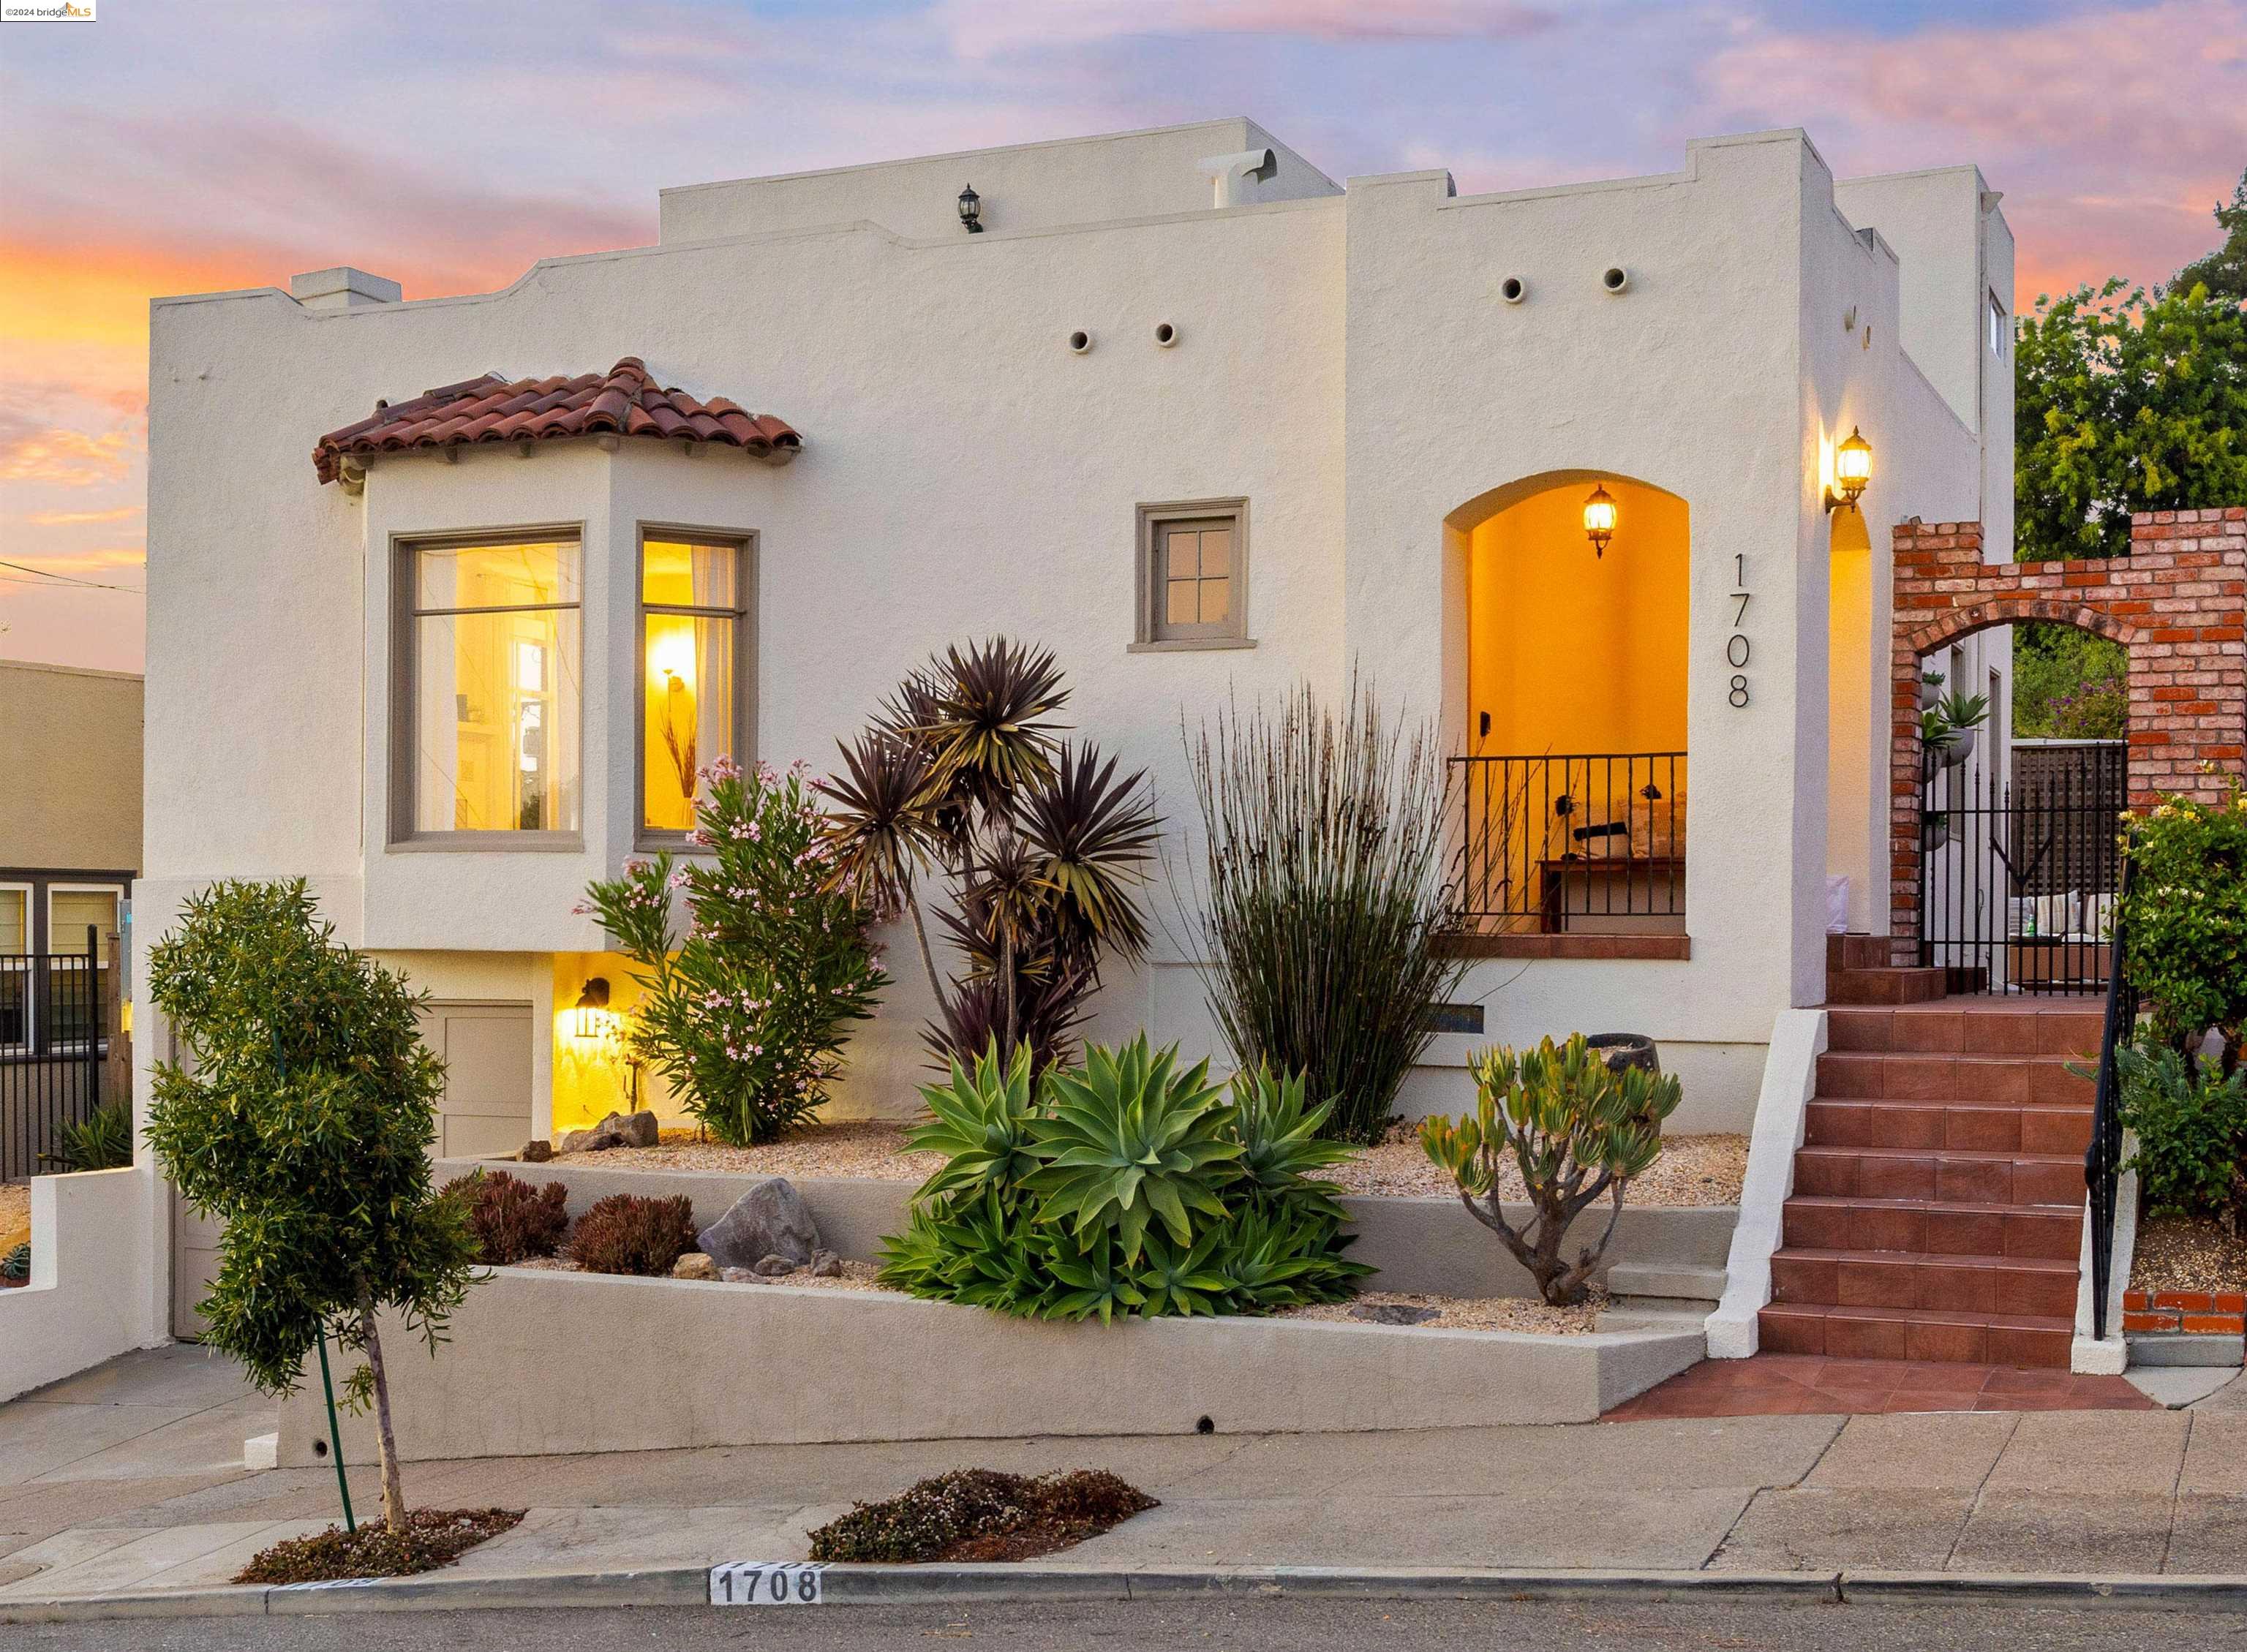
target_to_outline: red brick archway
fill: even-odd
[[[2162,792],[2216,793],[2223,782],[2202,772],[2203,762],[2237,772],[2247,742],[2247,506],[2141,514],[2132,518],[2130,555],[2102,560],[1988,564],[1982,562],[1980,524],[1906,522],[1895,528],[1890,933],[1902,963],[1904,945],[1916,937],[1921,892],[1920,661],[1924,656],[1971,632],[1993,625],[2031,621],[2073,625],[2114,640],[2130,650],[2127,692],[2130,795],[2134,806]]]

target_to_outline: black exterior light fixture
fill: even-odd
[[[982,233],[983,228],[979,220],[981,208],[980,199],[970,185],[963,188],[958,198],[958,209],[960,221],[968,233]]]
[[[1617,503],[1602,485],[1598,485],[1584,502],[1582,515],[1587,536],[1595,547],[1595,558],[1602,556],[1605,547],[1612,539],[1618,520]]]
[[[1872,448],[1857,427],[1853,426],[1851,435],[1836,447],[1834,457],[1834,486],[1825,490],[1824,507],[1828,514],[1838,509],[1857,509],[1857,502],[1868,484],[1872,468]]]
[[[603,1034],[610,1001],[610,984],[604,977],[595,976],[585,982],[573,1007],[571,1034],[578,1039],[596,1039]]]

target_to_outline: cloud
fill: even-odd
[[[124,480],[134,455],[127,433],[114,430],[97,435],[42,423],[14,413],[0,411],[0,481],[32,482],[66,487],[77,487]]]
[[[104,524],[129,520],[143,514],[144,508],[138,505],[126,505],[111,509],[82,510],[50,510],[33,513],[27,520],[31,525],[40,527],[55,527],[86,524]]]
[[[146,551],[143,544],[104,546],[89,550],[58,552],[10,552],[7,561],[43,572],[81,578],[125,570],[140,570],[146,566]]]
[[[1035,0],[947,0],[935,12],[961,56],[973,59],[1025,51],[1055,51],[1119,38],[1228,34],[1301,38],[1321,42],[1520,38],[1557,25],[1555,8],[1492,0],[1073,0],[1066,5]]]

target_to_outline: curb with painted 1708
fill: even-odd
[[[1367,1568],[1284,1567],[1097,1570],[1013,1565],[782,1567],[764,1569],[816,1577],[816,1586],[755,1602],[764,1607],[1142,1601],[1189,1594],[1258,1598],[1648,1600],[1758,1597],[1860,1604],[1942,1603],[2213,1611],[2247,1611],[2247,1575],[2146,1575],[1980,1574],[1857,1571],[1771,1573],[1642,1570]],[[425,1576],[310,1585],[229,1587],[0,1601],[0,1623],[481,1609],[708,1607],[754,1562],[739,1565],[502,1576]]]

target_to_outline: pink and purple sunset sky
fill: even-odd
[[[1690,137],[1800,125],[1842,176],[1973,160],[2000,191],[2020,249],[2017,304],[2109,273],[2155,283],[2217,241],[2210,211],[2247,166],[2247,0],[651,0],[475,6],[304,0],[102,0],[93,24],[0,24],[0,559],[35,570],[0,567],[0,657],[137,671],[142,648],[147,301],[154,295],[281,284],[294,272],[348,263],[401,280],[409,299],[494,290],[541,257],[652,242],[659,187],[1240,114],[1258,119],[1335,178],[1445,165],[1466,193],[1675,169]],[[523,372],[580,371],[595,363],[516,363]]]

